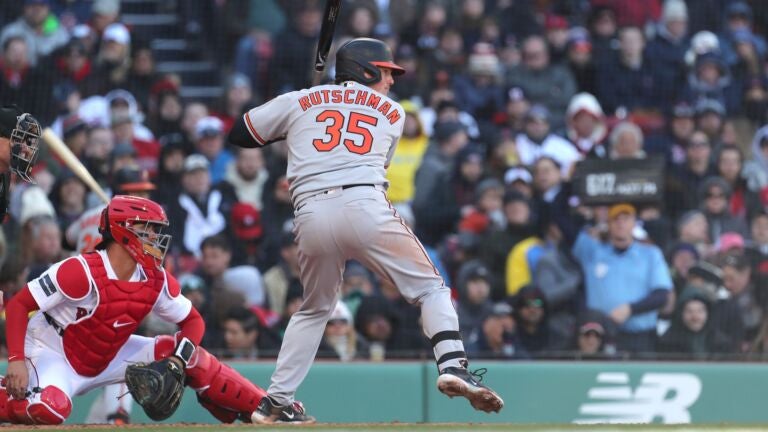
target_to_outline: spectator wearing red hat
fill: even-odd
[[[240,265],[244,264],[263,268],[263,253],[261,248],[260,248],[264,232],[261,220],[261,212],[248,203],[238,202],[232,206],[231,215],[231,223],[232,233],[235,240],[234,247],[235,264]]]
[[[150,89],[146,103],[148,104],[147,109],[148,115],[147,124],[157,137],[162,137],[171,134],[182,132],[181,125],[184,104],[179,93],[179,84],[173,80],[169,79],[164,79],[155,82]]]
[[[545,19],[545,37],[548,44],[551,60],[553,64],[560,64],[564,62],[569,40],[569,24],[567,18],[563,16],[554,14],[548,14]]]

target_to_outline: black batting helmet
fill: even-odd
[[[137,167],[128,166],[120,169],[113,175],[112,188],[115,195],[131,195],[137,192],[150,192],[155,190],[156,186],[150,181],[147,170],[142,170]]]
[[[378,82],[381,78],[379,67],[389,68],[395,76],[404,74],[405,70],[394,63],[390,48],[384,42],[370,38],[357,38],[347,42],[340,47],[336,54],[336,82],[340,83],[344,81],[355,81],[366,85]]]

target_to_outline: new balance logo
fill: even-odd
[[[588,394],[590,401],[581,405],[579,409],[580,418],[574,419],[574,423],[590,424],[597,423],[649,423],[660,420],[661,423],[690,423],[691,419],[689,409],[698,399],[702,390],[702,383],[696,375],[685,373],[647,373],[642,376],[640,383],[634,390],[630,385],[629,374],[620,372],[607,372],[598,374],[597,379],[598,386],[589,389]]]
[[[56,287],[52,281],[49,274],[45,274],[39,281],[40,285],[42,289],[46,296],[50,296],[57,291]]]
[[[118,328],[126,326],[133,324],[133,322],[131,321],[120,323],[122,322],[116,321],[112,324],[114,328]]]

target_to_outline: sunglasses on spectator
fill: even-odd
[[[598,332],[594,330],[588,330],[580,333],[580,336],[584,337],[593,336],[602,339],[602,335]]]
[[[345,319],[332,319],[328,321],[328,325],[341,325],[348,324],[348,321]]]
[[[525,301],[525,305],[523,306],[529,307],[542,308],[543,306],[543,300],[541,299],[529,299]]]
[[[725,198],[725,194],[721,193],[713,192],[709,192],[704,196],[707,198]]]

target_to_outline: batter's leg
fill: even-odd
[[[299,237],[299,245],[298,260],[304,292],[304,299],[300,309],[291,318],[284,336],[275,371],[268,392],[274,401],[282,407],[293,403],[296,390],[304,379],[313,361],[325,330],[326,325],[338,299],[345,259],[340,253],[330,253],[311,256],[302,251],[301,237]]]
[[[498,412],[503,406],[503,400],[491,389],[483,385],[466,369],[468,362],[459,331],[458,317],[450,296],[450,292],[421,244],[383,196],[365,208],[375,222],[379,233],[373,237],[355,258],[395,285],[409,302],[420,304],[423,330],[431,343],[440,375],[437,384],[439,390],[450,397],[459,396],[465,397],[475,409],[488,412]]]
[[[463,367],[466,363],[466,356],[459,332],[458,317],[450,296],[450,290],[445,284],[420,242],[405,224],[380,191],[375,191],[379,196],[366,207],[365,212],[373,221],[378,232],[354,258],[358,260],[381,277],[387,279],[396,286],[407,301],[418,304],[421,308],[422,324],[424,333],[431,341],[438,368],[441,371],[447,367]]]

